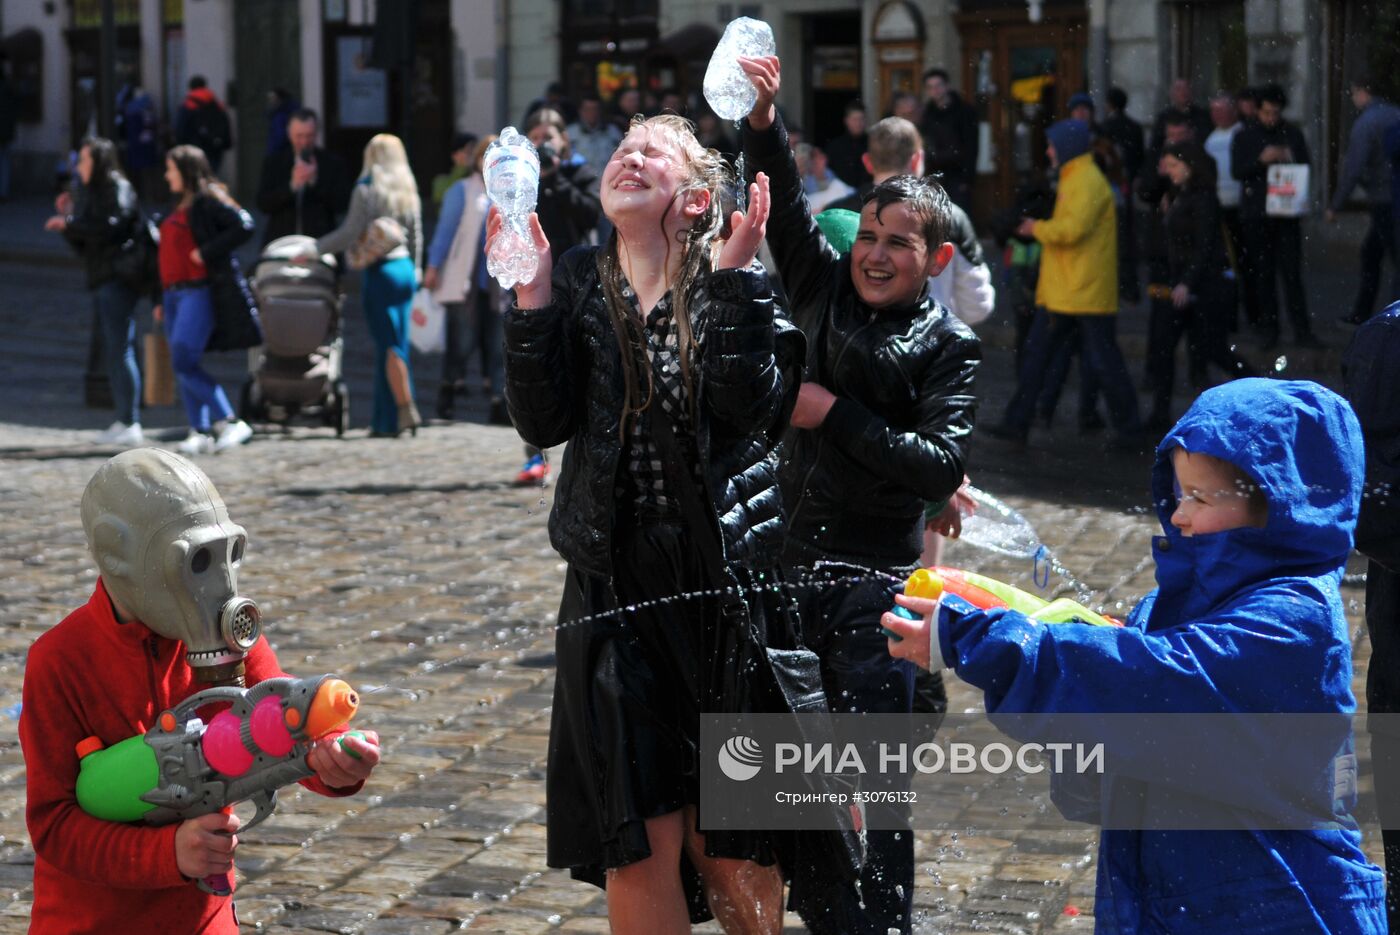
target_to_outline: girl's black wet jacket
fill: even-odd
[[[544,448],[567,442],[549,525],[552,546],[574,567],[600,578],[611,579],[616,478],[622,454],[620,422],[624,398],[622,358],[598,276],[595,247],[581,246],[566,252],[554,266],[552,304],[539,309],[510,308],[504,322],[508,407],[516,429],[527,443]],[[699,353],[695,362],[696,440],[709,502],[713,505],[727,562],[753,570],[775,566],[781,554],[785,522],[778,484],[776,447],[796,399],[805,347],[803,337],[774,306],[766,273],[758,267],[723,270],[699,276],[690,298],[690,312]]]

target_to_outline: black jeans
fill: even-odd
[[[1052,364],[1078,336],[1081,341],[1081,366],[1089,369],[1098,388],[1107,401],[1114,430],[1121,436],[1137,436],[1141,428],[1136,392],[1116,340],[1116,314],[1064,314],[1038,309],[1027,339],[1016,390],[1003,417],[1003,425],[1021,432],[1028,431]]]
[[[1234,315],[1235,293],[1234,285],[1223,277],[1204,284],[1193,302],[1183,309],[1176,309],[1169,301],[1161,303],[1163,309],[1158,311],[1154,305],[1147,367],[1153,390],[1153,418],[1168,418],[1175,377],[1175,350],[1182,336],[1186,334],[1191,357],[1203,367],[1208,363],[1216,366],[1230,379],[1256,375],[1254,368],[1231,350],[1228,341],[1229,319]]]
[[[1400,718],[1400,576],[1373,560],[1368,562],[1366,590],[1366,624],[1372,647],[1371,659],[1367,668],[1366,705],[1369,712],[1387,715],[1386,720]],[[1400,738],[1390,725],[1383,725],[1379,718],[1370,724],[1373,777],[1380,811],[1387,889],[1386,906],[1391,931],[1400,933],[1400,817],[1391,806],[1400,796]]]
[[[1257,301],[1255,297],[1254,284],[1250,277],[1246,243],[1238,207],[1221,209],[1221,215],[1227,236],[1226,247],[1235,276],[1236,289],[1240,304],[1243,308],[1246,322],[1252,327],[1257,325],[1259,316]]]
[[[470,360],[474,353],[480,352],[482,375],[490,384],[489,396],[493,399],[503,397],[505,385],[503,333],[503,318],[495,299],[494,289],[472,288],[463,303],[446,303],[446,330],[441,379],[443,384],[456,385],[465,382]]]
[[[794,588],[800,599],[806,644],[820,657],[824,687],[832,713],[911,714],[915,681],[913,664],[889,656],[887,639],[878,621],[882,613],[894,606],[894,588],[882,577],[875,576],[853,583],[831,583],[805,569],[796,569],[788,576],[791,581],[814,582]],[[862,871],[859,892],[848,886],[832,890],[824,904],[804,912],[804,919],[811,931],[823,935],[885,935],[889,932],[911,932],[915,863],[911,831],[871,830],[867,832],[867,858]],[[907,823],[908,806],[884,806],[899,810]]]
[[[1371,223],[1361,247],[1360,256],[1361,267],[1358,289],[1352,311],[1352,318],[1359,320],[1369,318],[1373,313],[1381,281],[1381,266],[1384,258],[1388,256],[1392,265],[1392,285],[1389,294],[1381,304],[1385,306],[1400,298],[1400,246],[1397,242],[1396,218],[1391,205],[1373,205],[1370,209]]]
[[[95,287],[94,294],[114,406],[116,419],[129,425],[139,422],[139,405],[141,390],[141,382],[136,353],[136,325],[134,311],[139,296],[128,286],[118,279],[111,279]]]
[[[1301,224],[1297,218],[1242,218],[1247,247],[1246,252],[1259,314],[1259,328],[1266,338],[1276,340],[1279,332],[1279,308],[1278,281],[1281,277],[1288,314],[1295,339],[1311,337],[1312,330],[1305,297],[1302,274]]]

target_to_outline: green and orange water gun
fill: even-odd
[[[906,581],[904,591],[906,596],[937,600],[945,593],[955,595],[980,609],[1007,608],[1018,611],[1033,619],[1046,623],[1077,622],[1102,626],[1122,626],[1122,620],[1098,613],[1069,598],[1047,600],[1000,581],[975,573],[942,566],[915,570]],[[918,619],[918,615],[897,604],[893,612],[908,619]],[[888,637],[898,642],[903,638],[882,627]]]

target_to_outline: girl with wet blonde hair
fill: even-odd
[[[780,843],[769,833],[698,832],[697,821],[699,712],[745,710],[733,664],[741,653],[735,611],[751,633],[767,633],[777,612],[761,598],[735,599],[776,567],[784,528],[774,450],[799,384],[805,342],[774,307],[766,273],[754,261],[770,208],[766,176],[751,186],[749,212],[726,215],[721,205],[732,180],[720,155],[699,145],[688,121],[666,115],[634,122],[601,174],[601,205],[614,230],[606,245],[570,248],[556,263],[537,216],[530,216],[540,272],[518,288],[505,320],[507,399],[513,422],[526,443],[545,448],[568,443],[549,524],[552,543],[568,562],[557,632],[557,670],[548,774],[548,863],[606,889],[613,933],[680,933],[712,913],[729,933],[775,933],[781,930],[783,886]],[[499,235],[503,222],[493,209],[487,236]]]

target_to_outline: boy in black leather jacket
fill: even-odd
[[[780,481],[790,524],[784,558],[791,580],[841,578],[806,588],[803,619],[808,644],[821,655],[825,687],[833,712],[910,713],[914,670],[890,657],[878,618],[891,602],[892,582],[909,574],[921,554],[925,501],[946,501],[963,482],[975,404],[971,384],[982,353],[975,334],[927,295],[926,280],[942,271],[952,258],[946,194],[930,181],[899,175],[873,188],[863,205],[858,235],[848,257],[838,257],[813,220],[773,102],[780,84],[777,57],[739,59],[759,92],[742,140],[747,173],[769,175],[773,202],[767,226],[768,242],[787,290],[791,317],[808,338],[807,370],[784,443]],[[861,890],[834,891],[824,913],[804,919],[814,932],[848,934],[910,932],[914,874],[912,833],[871,829]],[[817,567],[822,562],[838,563],[830,572]]]

